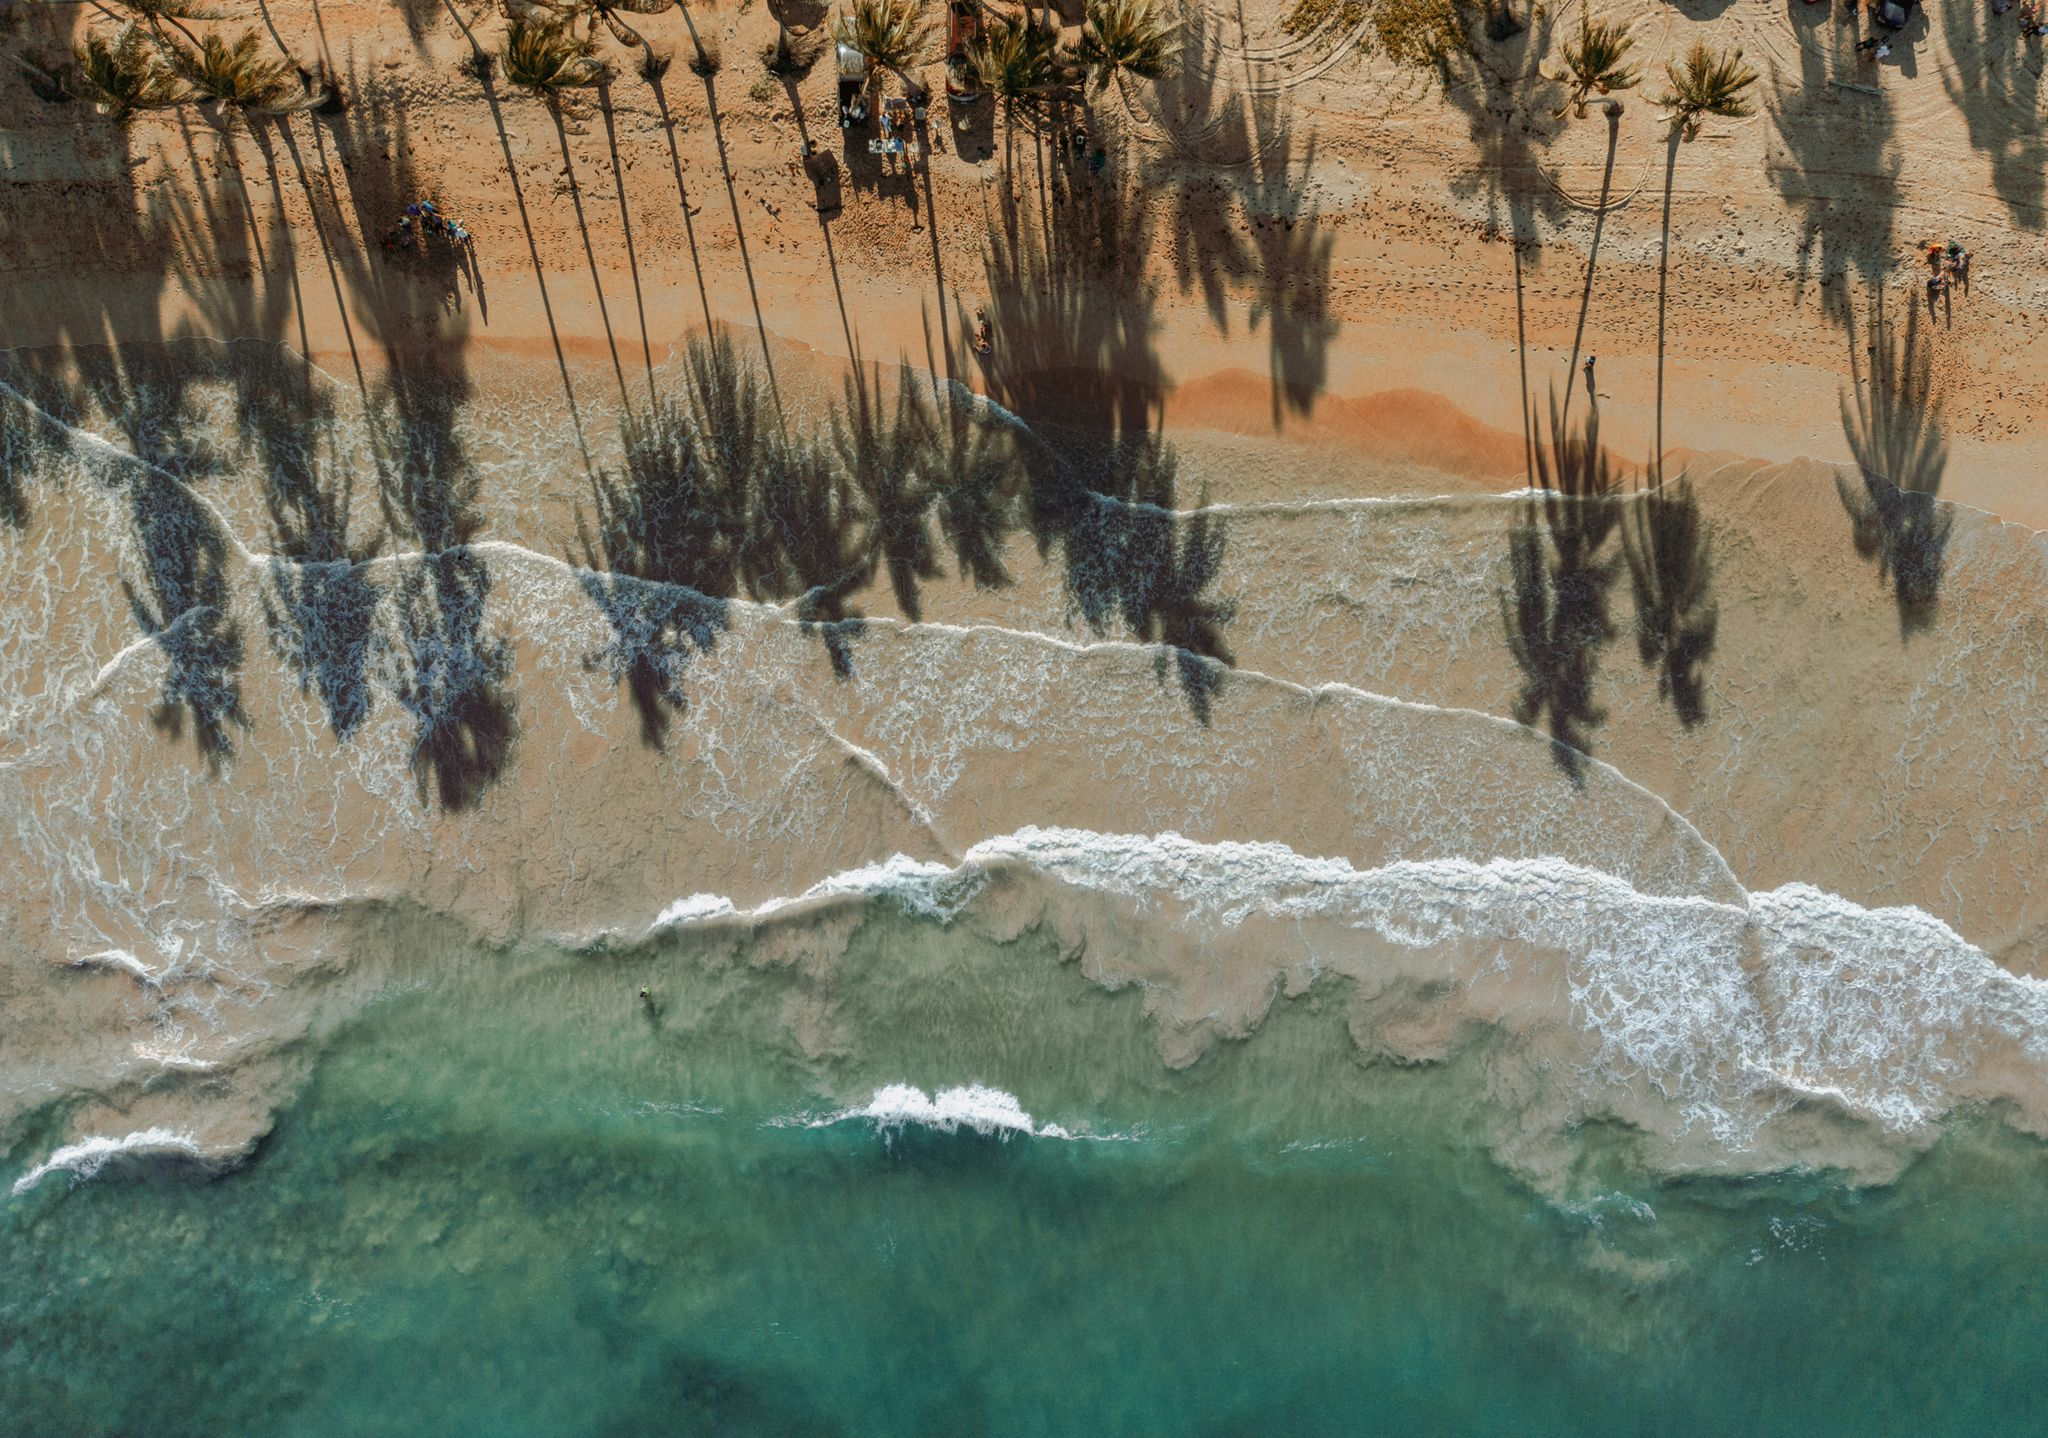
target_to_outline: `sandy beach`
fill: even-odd
[[[1413,455],[1447,427],[1428,406],[1404,426],[1402,391],[1442,396],[1481,426],[1518,433],[1514,233],[1525,237],[1524,311],[1533,385],[1562,387],[1584,307],[1579,353],[1599,355],[1604,420],[1620,454],[1645,455],[1653,438],[1664,165],[1671,173],[1672,275],[1664,318],[1666,446],[1778,458],[1846,458],[1839,413],[1855,347],[1843,324],[1883,292],[1898,311],[1919,301],[1924,243],[1960,238],[1976,256],[1971,287],[1925,326],[1952,456],[1943,495],[2039,528],[2044,512],[2030,477],[2044,406],[2040,56],[1995,16],[1959,8],[1881,67],[1856,54],[1856,22],[1817,5],[1619,6],[1652,81],[1625,97],[1602,210],[1607,122],[1551,117],[1561,87],[1530,79],[1531,55],[1571,18],[1551,15],[1447,88],[1389,63],[1288,40],[1272,4],[1191,23],[1180,42],[1191,80],[1097,100],[1094,133],[1128,144],[1136,171],[1120,265],[1147,278],[1124,354],[1087,335],[1070,361],[1141,371],[1174,425],[1337,440]],[[764,330],[776,347],[921,365],[988,387],[966,343],[972,309],[990,301],[987,242],[1005,195],[1045,196],[1047,144],[977,102],[964,132],[914,174],[883,174],[876,156],[848,153],[838,187],[843,208],[821,222],[814,186],[793,163],[804,138],[838,155],[830,55],[789,86],[760,68],[779,26],[821,44],[828,16],[815,4],[711,9],[701,25],[724,66],[708,85],[678,63],[658,99],[613,46],[619,75],[602,96],[570,95],[559,131],[545,105],[498,82],[491,96],[459,69],[468,45],[443,8],[287,4],[272,17],[303,55],[330,63],[353,109],[266,132],[221,133],[189,113],[141,116],[125,142],[13,87],[7,98],[8,336],[18,346],[181,332],[287,341],[336,373],[382,361],[347,279],[409,197],[434,196],[475,235],[476,271],[441,328],[481,355],[661,356],[708,320]],[[1664,62],[1697,35],[1740,48],[1762,74],[1757,114],[1717,122],[1672,155],[1650,97]],[[656,42],[689,58],[684,26],[673,12],[647,20]],[[1490,478],[1497,467],[1437,440],[1439,460]],[[940,100],[931,133],[953,134]]]
[[[688,1259],[637,1247],[555,1310],[612,1315],[634,1284],[687,1294],[707,1332],[755,1333],[819,1245],[898,1260],[860,1205],[906,1176],[958,1249],[930,1270],[969,1308],[976,1253],[1012,1226],[1012,1189],[1061,1214],[1081,1179],[1119,1213],[1198,1172],[1187,1245],[1269,1210],[1276,1236],[1244,1261],[1318,1282],[1291,1224],[1333,1249],[1389,1172],[1404,1215],[1455,1189],[1479,1245],[1547,1244],[1510,1302],[1597,1334],[1615,1433],[1643,1420],[1605,1365],[1684,1318],[1749,1311],[1748,1253],[1847,1254],[1924,1292],[1988,1292],[1942,1242],[1857,1228],[1891,1191],[1916,1215],[2032,1190],[2048,1121],[2048,894],[2041,885],[2048,658],[2048,154],[2041,40],[1989,5],[1916,6],[1881,59],[1867,13],[1801,0],[1612,0],[1644,80],[1579,117],[1555,73],[1581,12],[1538,9],[1436,73],[1371,50],[1367,23],[1288,33],[1275,0],[1175,8],[1164,69],[1038,105],[948,99],[939,30],[872,98],[932,87],[908,163],[840,125],[829,9],[811,0],[627,13],[671,66],[652,80],[599,28],[605,83],[541,98],[505,74],[506,15],[468,0],[281,0],[194,27],[290,50],[344,102],[277,116],[188,104],[111,119],[0,80],[0,820],[19,862],[0,900],[0,1257],[166,1232],[259,1231],[300,1309],[336,1285],[398,1335],[446,1306],[363,1279],[363,1253],[493,1295],[491,1222],[513,1255],[667,1232],[681,1192],[724,1218]],[[1753,109],[1672,140],[1655,97],[1696,39],[1754,66]],[[855,1397],[840,1428],[768,1404],[721,1432],[1053,1432]],[[93,4],[10,8],[0,43],[43,74],[110,19]],[[817,1232],[795,1244],[751,1183],[804,1194],[813,1162],[840,1165]],[[313,1276],[293,1268],[293,1207],[347,1189]],[[1126,1431],[1226,1431],[1150,1392]],[[422,200],[467,236],[387,243]],[[1054,1142],[1145,1174],[1139,1200]],[[1315,1427],[1276,1399],[1246,1431],[1363,1431]],[[1460,1293],[1435,1237],[1417,1291]],[[755,1394],[690,1359],[673,1385]],[[678,1165],[649,1195],[587,1185]],[[1897,1332],[2001,1333],[1916,1312]],[[867,1276],[837,1292],[850,1314],[895,1280]],[[56,1413],[69,1388],[0,1374]],[[1930,244],[1970,255],[1930,288]],[[1773,1267],[1781,1311],[1812,1300]]]

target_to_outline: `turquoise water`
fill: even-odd
[[[1498,1162],[1486,1040],[1430,1069],[1364,1065],[1345,1031],[1341,989],[1282,1002],[1258,1032],[1174,1073],[1161,1062],[1139,992],[1105,993],[1037,934],[1007,943],[875,906],[835,965],[786,962],[700,934],[620,953],[423,953],[404,984],[321,1039],[307,1078],[251,1161],[226,1175],[133,1166],[84,1182],[59,1173],[0,1206],[0,1430],[8,1434],[1825,1434],[2038,1433],[2048,1377],[2048,1167],[2041,1148],[1978,1120],[1959,1124],[1891,1186],[1855,1189],[1819,1174],[1660,1183],[1634,1163],[1626,1133],[1585,1130],[1563,1195],[1541,1195]],[[829,1117],[890,1082],[939,1087],[991,1084],[1077,1137],[951,1133]],[[52,1148],[63,1114],[50,1113],[9,1154],[8,1182]]]

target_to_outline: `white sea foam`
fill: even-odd
[[[1024,1135],[1033,1137],[1066,1139],[1074,1136],[1056,1124],[1038,1124],[1015,1096],[1005,1091],[977,1084],[945,1088],[931,1094],[909,1084],[892,1084],[876,1090],[866,1105],[807,1121],[809,1127],[823,1127],[851,1120],[871,1120],[882,1133],[913,1125],[951,1134],[964,1128],[986,1136]]]
[[[917,860],[899,854],[880,864],[864,866],[829,876],[795,896],[770,898],[752,909],[741,910],[726,897],[698,892],[664,907],[651,926],[649,932],[722,918],[763,918],[784,910],[839,898],[890,898],[912,913],[942,921],[954,917],[981,887],[983,879],[976,865],[970,863],[955,867],[935,862]]]
[[[735,914],[734,904],[725,897],[699,892],[676,901],[663,910],[651,926],[656,930]]]
[[[128,974],[143,986],[153,986],[160,977],[158,972],[151,969],[127,949],[111,948],[73,957],[69,962],[73,968],[111,970]]]
[[[1139,835],[1031,828],[972,845],[957,868],[905,859],[845,872],[805,893],[883,896],[914,912],[956,916],[996,869],[1044,876],[1071,892],[1107,897],[1213,951],[1228,947],[1242,926],[1277,921],[1282,943],[1256,939],[1241,990],[1264,1003],[1280,970],[1343,974],[1372,996],[1427,994],[1449,1028],[1468,1018],[1538,1043],[1558,1029],[1576,1037],[1556,1053],[1582,1074],[1582,1086],[1624,1089],[1675,1107],[1678,1131],[1704,1126],[1726,1150],[1751,1146],[1763,1124],[1812,1099],[1895,1133],[1917,1131],[1962,1103],[2014,1099],[2028,1112],[2048,1106],[2048,984],[2007,972],[1937,919],[1915,908],[1869,909],[1800,883],[1749,895],[1745,903],[1643,894],[1621,879],[1557,859],[1405,861],[1362,870],[1340,858],[1306,856],[1278,843],[1196,842],[1175,833]],[[1208,965],[1197,974],[1116,951],[1092,955],[1091,968],[1107,982],[1146,984],[1162,1017],[1196,1026],[1220,1015],[1233,994],[1212,984],[1176,1009],[1175,986],[1200,987],[1229,966]],[[1030,1121],[1007,1095],[984,1089],[945,1090],[936,1100],[897,1085],[849,1116],[1025,1129]]]
[[[55,1150],[48,1158],[16,1180],[11,1190],[16,1197],[27,1193],[52,1173],[68,1172],[80,1179],[91,1179],[111,1162],[151,1157],[176,1157],[204,1163],[208,1158],[194,1138],[163,1127],[154,1127],[118,1137],[93,1136]]]

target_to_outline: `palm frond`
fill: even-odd
[[[914,62],[930,39],[930,29],[921,16],[918,0],[852,0],[834,24],[834,38],[860,52],[879,66],[899,70]]]
[[[197,98],[232,107],[260,110],[278,106],[292,97],[296,78],[288,61],[265,55],[255,31],[251,28],[230,43],[215,35],[207,35],[197,49],[179,47],[175,63]]]
[[[515,19],[509,24],[503,58],[506,77],[514,84],[543,95],[568,89],[589,87],[600,83],[606,74],[603,66],[591,56],[590,43],[573,35],[566,24]]]
[[[133,23],[126,26],[111,44],[100,34],[90,34],[74,53],[81,82],[99,112],[121,122],[137,111],[166,108],[185,102],[191,95],[183,80],[164,63],[154,43]]]
[[[1743,64],[1741,50],[1713,53],[1703,41],[1695,41],[1682,66],[1666,65],[1669,89],[1656,103],[1670,110],[1673,133],[1696,134],[1701,116],[1710,115],[1739,119],[1753,112],[1745,93],[1757,80],[1757,72]]]
[[[1633,43],[1627,24],[1593,19],[1582,9],[1580,31],[1576,40],[1567,40],[1563,47],[1564,71],[1553,78],[1570,86],[1571,94],[1568,104],[1583,114],[1587,96],[1596,91],[1603,94],[1635,87],[1640,81],[1640,71],[1626,60]]]
[[[1168,27],[1160,20],[1152,0],[1090,0],[1086,12],[1086,22],[1079,55],[1099,91],[1120,75],[1128,74],[1143,79],[1156,79],[1162,73],[1170,51]]]

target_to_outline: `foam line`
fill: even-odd
[[[80,1180],[94,1178],[111,1162],[147,1157],[175,1157],[203,1163],[209,1160],[193,1138],[166,1128],[154,1127],[118,1137],[93,1136],[61,1147],[15,1182],[11,1192],[18,1197],[31,1191],[48,1175],[67,1171]]]

